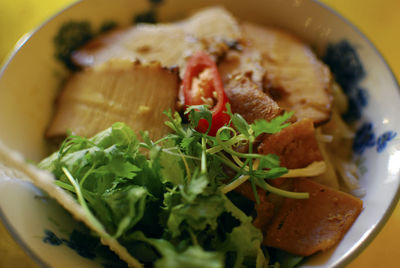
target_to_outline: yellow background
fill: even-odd
[[[379,49],[393,70],[398,80],[400,80],[400,29],[400,0],[395,0],[320,0],[326,4],[332,7],[357,26]],[[33,29],[50,16],[75,0],[0,0],[0,63],[4,60],[18,39],[25,33]],[[388,223],[369,247],[354,261],[348,267],[353,268],[376,267],[398,267],[398,259],[400,251],[400,206],[398,205]],[[8,234],[0,222],[0,267],[38,268],[36,264],[24,253]]]

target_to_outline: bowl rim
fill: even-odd
[[[3,225],[8,232],[11,237],[31,259],[37,264],[41,267],[46,268],[51,268],[48,264],[35,253],[34,252],[24,241],[13,226],[12,225],[7,218],[4,213],[2,207],[0,207],[0,221],[1,219]]]
[[[371,243],[381,231],[393,213],[400,200],[400,182],[394,196],[379,222],[373,227],[371,232],[363,239],[361,243],[346,256],[333,266],[335,267],[343,267],[347,265],[360,255]],[[62,8],[46,19],[37,26],[27,33],[23,34],[3,60],[0,70],[0,80],[8,66],[18,52],[33,35],[44,27],[55,18],[61,14],[69,10],[87,0],[76,0]],[[374,52],[382,61],[389,73],[399,93],[400,91],[400,82],[397,78],[388,62],[381,52],[367,36],[367,35],[348,19],[341,14],[338,11],[324,3],[317,0],[308,0],[310,1],[326,10],[350,27],[354,31],[372,48]],[[35,254],[33,250],[27,245],[9,221],[0,206],[0,219],[10,235],[29,257],[41,267],[47,268],[51,268],[45,261]]]
[[[2,65],[0,69],[0,79],[1,79],[5,71],[15,56],[19,51],[32,36],[46,25],[55,18],[66,11],[77,5],[84,0],[76,0],[75,2],[68,4],[50,16],[35,27],[30,31],[29,31],[24,34],[18,39],[13,47],[2,62],[0,62]],[[10,222],[6,216],[3,211],[2,206],[0,206],[0,219],[3,225],[10,236],[31,259],[42,268],[52,268],[45,261],[45,260],[39,257],[24,241],[17,231]]]

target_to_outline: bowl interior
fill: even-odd
[[[63,80],[67,77],[68,73],[54,57],[53,38],[63,23],[70,21],[88,21],[95,30],[104,22],[112,20],[123,26],[131,25],[135,15],[154,11],[160,21],[172,21],[186,16],[200,7],[218,4],[224,6],[238,18],[260,24],[277,26],[292,32],[310,44],[320,55],[324,55],[327,46],[345,40],[356,50],[366,74],[356,85],[367,93],[368,103],[362,108],[362,116],[357,123],[358,127],[370,123],[369,131],[375,139],[374,146],[366,147],[362,155],[357,158],[364,172],[361,178],[361,184],[366,190],[366,194],[363,198],[364,210],[340,244],[330,251],[316,255],[303,265],[307,267],[344,265],[357,255],[379,231],[393,210],[399,197],[400,147],[398,140],[384,141],[386,148],[379,150],[379,138],[389,131],[393,134],[399,132],[400,128],[394,107],[400,106],[399,87],[392,73],[383,59],[371,43],[355,28],[335,13],[318,3],[311,1],[250,0],[246,1],[169,0],[161,1],[98,0],[98,1],[81,1],[55,16],[36,31],[26,40],[20,43],[13,55],[2,71],[0,81],[0,139],[10,147],[22,153],[27,159],[38,161],[49,152],[43,134],[52,114],[54,101]],[[32,238],[43,236],[43,229],[50,228],[48,220],[43,213],[54,216],[63,228],[66,223],[58,211],[61,209],[57,206],[37,205],[37,191],[26,183],[16,183],[3,174],[0,186],[0,192],[5,193],[12,188],[14,195],[1,195],[1,210],[4,218],[20,241],[40,259],[46,264],[53,267],[71,267],[71,262],[63,260],[75,258],[76,263],[87,265],[86,259],[75,254],[49,258],[47,254],[48,245],[41,240]],[[32,221],[36,223],[29,227],[20,223]],[[55,251],[64,252],[68,247],[57,247]],[[23,213],[28,210],[36,213]],[[21,196],[21,201],[15,197]]]

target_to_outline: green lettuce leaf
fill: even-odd
[[[132,185],[123,188],[119,188],[113,191],[107,191],[102,195],[102,199],[110,210],[111,219],[110,225],[117,223],[115,237],[121,236],[124,232],[133,227],[136,223],[140,221],[144,214],[146,203],[146,199],[149,194],[147,190],[143,187],[134,185]]]
[[[171,243],[164,239],[154,239],[146,238],[141,232],[136,232],[130,238],[137,240],[144,241],[154,247],[163,256],[155,262],[155,267],[160,268],[201,268],[205,267],[212,268],[220,268],[224,267],[223,256],[220,252],[214,252],[206,251],[197,245],[187,247],[186,249],[179,253]]]

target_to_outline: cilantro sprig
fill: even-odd
[[[267,155],[258,154],[253,152],[253,146],[257,137],[263,134],[272,134],[277,133],[291,124],[287,121],[293,116],[293,112],[287,112],[269,121],[261,119],[249,124],[246,121],[240,114],[232,113],[229,103],[227,105],[227,112],[231,119],[229,124],[220,128],[217,132],[215,138],[204,133],[197,132],[195,128],[201,119],[206,119],[211,126],[211,121],[212,115],[205,105],[201,105],[189,107],[186,112],[189,118],[189,125],[183,127],[182,120],[178,113],[173,114],[170,112],[165,113],[169,119],[166,123],[182,140],[180,146],[184,149],[198,142],[198,147],[201,140],[202,154],[202,158],[212,155],[222,163],[236,172],[236,175],[229,184],[223,185],[221,191],[227,193],[233,190],[245,182],[249,180],[251,184],[256,202],[259,203],[259,199],[256,188],[258,186],[265,190],[284,197],[302,199],[308,198],[308,193],[300,193],[287,191],[274,187],[267,182],[267,180],[278,178],[288,172],[287,168],[280,166],[279,157],[271,154]],[[248,148],[248,153],[238,152],[237,147],[244,146]]]

